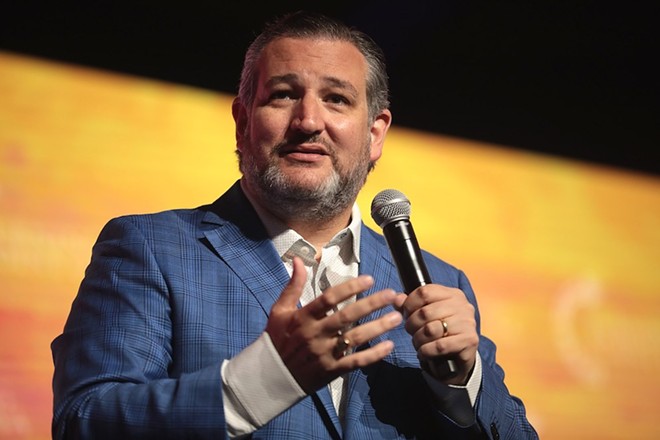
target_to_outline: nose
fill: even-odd
[[[304,95],[299,101],[296,106],[291,125],[293,129],[309,134],[316,133],[323,131],[324,125],[322,103],[313,96],[309,95]]]

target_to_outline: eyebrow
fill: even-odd
[[[359,96],[358,91],[353,84],[348,81],[340,79],[336,77],[332,76],[325,76],[322,78],[324,82],[341,89],[346,90],[354,96]],[[299,77],[296,73],[289,73],[287,74],[274,76],[269,79],[266,83],[266,87],[271,87],[282,83],[287,84],[294,83],[298,81]]]

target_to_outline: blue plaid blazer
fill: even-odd
[[[101,233],[62,334],[51,343],[55,369],[53,384],[54,396],[53,439],[156,439],[179,438],[220,439],[226,437],[220,370],[221,362],[239,353],[264,331],[271,307],[290,278],[263,227],[237,183],[213,204],[190,210],[175,210],[154,214],[121,217],[110,221]],[[350,373],[345,423],[341,426],[326,386],[272,420],[252,435],[252,439],[321,439],[470,438],[472,431],[461,428],[436,409],[422,377],[411,339],[402,326],[384,335],[395,342],[395,350],[381,363]],[[483,363],[483,381],[475,411],[485,436],[500,435],[502,439],[534,437],[533,428],[528,424],[522,402],[510,395],[503,381],[504,373],[495,361],[495,345],[483,336],[479,348]],[[401,291],[398,275],[383,237],[362,225],[360,272],[373,275],[376,285],[363,295],[388,287]],[[463,273],[425,252],[425,258],[434,282],[461,288],[476,307],[473,291]]]

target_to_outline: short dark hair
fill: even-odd
[[[389,107],[389,88],[384,55],[382,50],[368,35],[326,15],[312,12],[301,11],[288,14],[267,24],[263,30],[256,38],[247,49],[240,80],[238,96],[242,103],[247,107],[251,106],[255,97],[258,72],[257,64],[260,56],[265,47],[271,42],[280,38],[319,38],[349,42],[355,46],[366,59],[367,65],[366,89],[369,118],[372,122],[378,113]]]

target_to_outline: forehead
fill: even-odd
[[[264,85],[274,77],[280,77],[287,76],[301,81],[328,78],[333,78],[347,82],[360,91],[366,91],[367,62],[361,52],[351,43],[346,41],[314,38],[291,38],[287,37],[277,39],[269,43],[263,50],[259,60],[259,85]]]

